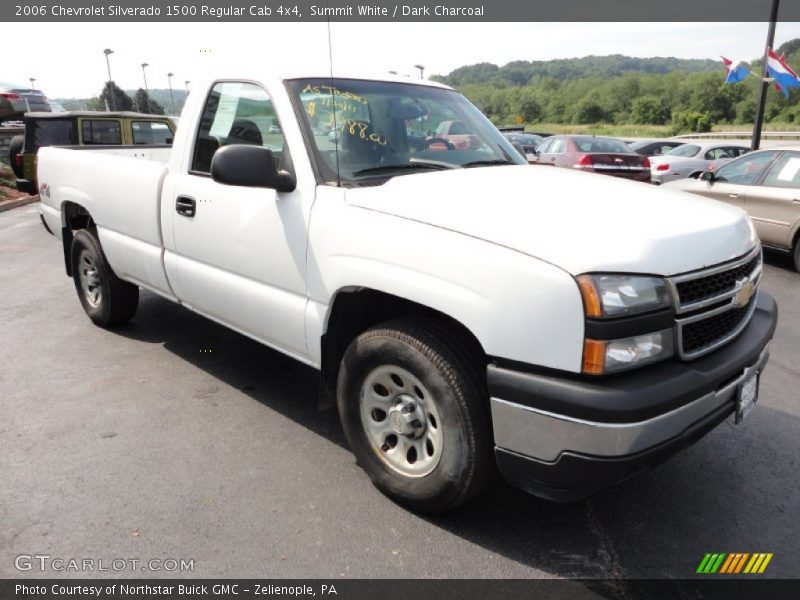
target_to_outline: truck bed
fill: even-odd
[[[42,148],[39,154],[38,180],[40,188],[42,214],[49,228],[60,237],[63,224],[62,207],[71,202],[82,206],[92,215],[104,250],[120,277],[133,281],[155,283],[159,291],[171,296],[171,291],[161,261],[163,242],[160,226],[160,203],[162,183],[168,171],[167,164],[171,151],[169,147],[146,147],[128,146],[94,147]],[[58,182],[54,187],[49,182]]]

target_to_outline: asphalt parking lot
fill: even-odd
[[[60,243],[43,230],[35,205],[0,213],[0,346],[3,360],[0,382],[0,577],[81,575],[77,573],[19,572],[14,565],[16,555],[37,553],[66,558],[166,558],[195,560],[193,573],[120,573],[125,576],[462,578],[554,577],[621,578],[691,577],[705,552],[773,552],[765,577],[797,577],[800,558],[800,279],[786,256],[767,255],[764,288],[776,296],[782,313],[756,408],[740,426],[727,421],[694,446],[653,471],[575,504],[552,504],[499,484],[460,510],[440,518],[421,517],[396,506],[374,489],[349,452],[334,411],[317,408],[315,371],[153,295],[144,292],[136,319],[113,333],[93,326],[81,309],[71,281],[64,274]]]

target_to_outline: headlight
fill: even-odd
[[[598,318],[612,318],[633,315],[668,307],[672,304],[663,278],[644,276],[614,275],[595,274],[578,276],[577,280],[582,296],[587,317]]]
[[[596,340],[588,339],[584,340],[583,373],[596,375],[610,373],[637,367],[671,357],[674,352],[673,334],[671,328],[657,332],[622,339],[610,340]]]

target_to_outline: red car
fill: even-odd
[[[573,135],[559,135],[545,139],[536,149],[535,164],[577,169],[650,183],[651,172],[649,159],[636,153],[620,140],[604,137]]]

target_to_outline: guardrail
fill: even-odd
[[[738,132],[718,132],[698,133],[673,136],[677,139],[750,139],[753,133],[746,131],[740,131]],[[762,132],[761,139],[786,140],[800,140],[800,131],[790,132],[773,132]]]

